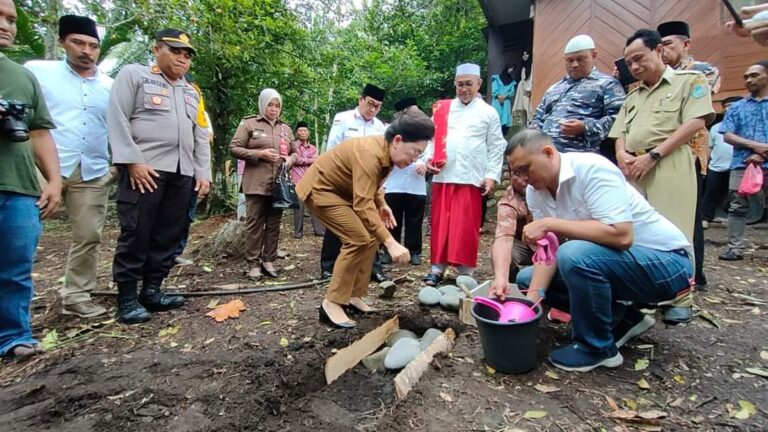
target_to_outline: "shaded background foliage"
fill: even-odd
[[[433,101],[453,94],[453,72],[456,65],[469,61],[484,65],[486,48],[482,32],[485,22],[477,0],[130,0],[64,2],[60,0],[17,0],[19,15],[17,45],[7,54],[19,62],[35,58],[58,58],[62,54],[56,46],[58,16],[68,13],[90,15],[103,27],[101,63],[114,76],[124,64],[150,62],[153,33],[164,27],[178,27],[191,33],[197,51],[191,72],[202,88],[215,133],[212,149],[212,164],[215,183],[207,211],[222,212],[232,208],[234,188],[231,172],[234,166],[228,151],[229,140],[241,118],[258,112],[258,94],[265,86],[277,89],[284,98],[283,120],[291,124],[303,119],[310,124],[315,142],[323,145],[334,113],[354,107],[362,86],[368,81],[384,88],[389,92],[380,117],[385,120],[391,117],[393,103],[404,96],[415,96],[423,110],[429,110]]]

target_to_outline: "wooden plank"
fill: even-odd
[[[399,328],[399,318],[395,316],[367,334],[347,347],[341,350],[327,360],[325,367],[326,384],[330,384],[348,370],[352,368],[366,357],[374,352],[382,345],[383,345],[390,334]]]
[[[453,345],[455,334],[453,330],[449,328],[435,340],[400,372],[394,379],[396,394],[399,400],[403,400],[412,389],[415,384],[417,384],[421,377],[428,367],[435,355],[450,351]]]

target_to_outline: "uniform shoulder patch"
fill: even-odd
[[[258,116],[259,115],[256,114],[252,115],[243,117],[243,119],[241,120],[245,121],[243,120],[254,118]]]
[[[698,99],[703,97],[710,92],[709,91],[707,83],[695,82],[691,89],[690,95],[695,99]]]

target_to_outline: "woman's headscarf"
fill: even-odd
[[[259,107],[259,111],[262,116],[266,117],[266,110],[269,102],[276,98],[279,100],[282,106],[282,99],[280,94],[275,90],[271,88],[267,88],[262,90],[260,94],[258,103]]]

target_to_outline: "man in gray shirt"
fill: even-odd
[[[108,132],[114,164],[121,168],[117,194],[117,208],[121,229],[113,264],[113,279],[118,287],[118,320],[129,325],[146,321],[151,317],[148,311],[163,311],[181,306],[185,302],[182,297],[164,295],[160,288],[172,265],[173,255],[179,243],[190,197],[194,190],[202,197],[208,193],[211,179],[208,131],[198,123],[199,95],[183,78],[189,69],[194,52],[190,38],[185,32],[175,29],[164,29],[157,33],[154,47],[155,63],[149,66],[128,64],[117,76],[113,85],[108,108]],[[137,295],[138,281],[142,281],[141,293]]]

